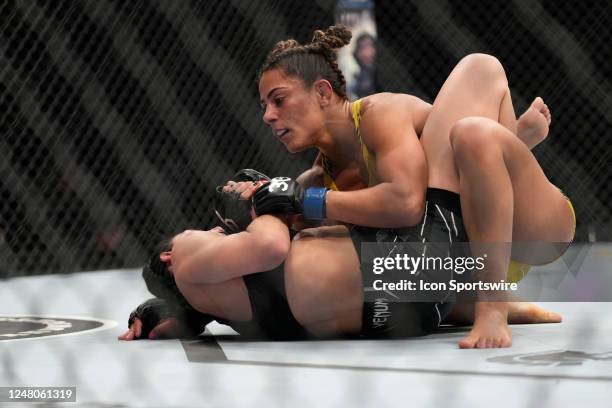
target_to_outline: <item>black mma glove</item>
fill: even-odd
[[[264,174],[253,169],[247,169],[242,169],[237,172],[230,180],[237,182],[248,181],[256,182],[263,180],[270,181],[270,177]]]
[[[157,298],[151,298],[138,306],[130,315],[128,321],[128,327],[131,326],[136,318],[140,319],[142,323],[142,328],[140,338],[148,338],[149,335],[152,329],[158,325],[163,320],[172,317],[169,306],[165,300]]]
[[[241,199],[241,194],[235,191],[227,192],[223,192],[223,187],[217,187],[217,195],[215,205],[215,214],[220,221],[226,232],[231,234],[246,230],[251,221],[251,212],[252,204],[250,200]],[[237,182],[251,181],[255,183],[262,180],[270,181],[269,177],[253,169],[243,169],[234,174],[231,180]]]
[[[305,190],[293,179],[286,177],[278,177],[270,180],[270,182],[260,187],[255,193],[252,199],[253,203],[253,207],[257,215],[268,214],[282,214],[286,215],[295,214],[303,214],[306,219],[325,219],[325,200],[327,188],[309,188]]]
[[[203,332],[207,324],[214,320],[212,316],[201,313],[191,308],[181,310],[174,314],[166,300],[158,298],[151,298],[140,305],[130,314],[128,322],[128,327],[132,325],[136,317],[142,321],[141,335],[137,338],[148,338],[151,331],[165,319],[175,317],[183,327],[187,329],[189,335],[196,336]]]

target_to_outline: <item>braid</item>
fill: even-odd
[[[330,49],[337,49],[341,48],[349,43],[352,36],[350,31],[345,25],[338,25],[330,26],[325,32],[318,30],[315,31],[311,43],[322,43],[328,45]]]
[[[282,55],[282,54],[288,50],[297,48],[301,47],[297,41],[293,39],[288,39],[290,40],[282,41],[278,42],[269,55],[267,59],[276,59]]]
[[[336,75],[339,81],[340,91],[336,91],[343,97],[346,98],[346,81],[344,76],[341,70],[338,65],[337,61],[336,56],[332,48],[327,43],[323,42],[316,42],[318,43],[313,43],[305,47],[312,49],[316,53],[322,55],[325,59],[329,66]]]
[[[285,74],[300,78],[308,87],[318,79],[325,79],[329,81],[337,94],[346,100],[346,80],[338,65],[334,50],[341,48],[349,43],[351,38],[351,32],[344,25],[334,25],[324,31],[316,30],[310,43],[303,46],[293,39],[278,42],[266,58],[259,72],[258,78],[261,79],[262,74],[270,69],[279,68],[283,70]]]

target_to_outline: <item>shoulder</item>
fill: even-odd
[[[361,115],[365,120],[365,116],[374,116],[374,114],[387,113],[391,112],[409,118],[412,111],[419,108],[424,104],[428,105],[426,102],[415,96],[407,94],[397,93],[389,93],[385,92],[371,95],[362,99]]]
[[[418,134],[423,122],[420,118],[426,116],[430,105],[419,98],[408,94],[380,93],[363,98],[361,113],[361,134],[366,145],[376,150],[386,143],[397,143],[399,137],[405,139],[406,132]]]

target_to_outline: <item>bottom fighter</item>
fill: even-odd
[[[171,337],[201,333],[207,324],[214,320],[230,326],[243,336],[281,340],[338,337],[390,338],[424,335],[433,331],[442,323],[470,323],[474,304],[455,303],[451,295],[434,302],[414,302],[398,301],[392,294],[382,291],[372,293],[372,274],[360,264],[360,242],[377,242],[375,235],[379,230],[341,225],[304,229],[291,238],[287,219],[271,215],[262,215],[251,220],[250,207],[243,206],[262,183],[249,181],[232,183],[224,188],[225,202],[223,215],[224,227],[216,227],[206,231],[186,231],[175,236],[153,256],[142,272],[148,288],[157,297],[142,304],[130,315],[129,328],[119,339]],[[437,189],[429,189],[427,195],[439,208],[430,209],[427,224],[413,227],[403,241],[428,243],[449,240],[451,231],[455,241],[467,241],[460,218],[459,197],[436,200]],[[533,323],[560,322],[561,316],[527,303],[510,303],[508,323]],[[456,225],[449,226],[446,220],[452,212]]]

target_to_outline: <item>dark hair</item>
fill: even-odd
[[[156,250],[142,270],[142,276],[146,284],[148,290],[154,295],[159,298],[166,300],[171,309],[175,312],[186,309],[192,308],[184,297],[180,292],[177,286],[173,276],[168,269],[166,264],[160,260],[160,252],[171,251],[171,239],[166,239],[156,246]]]
[[[214,316],[199,312],[191,306],[180,292],[177,286],[173,276],[168,269],[166,264],[160,260],[160,253],[171,250],[171,239],[167,239],[158,244],[155,252],[143,268],[142,275],[147,287],[150,292],[158,298],[165,300],[168,306],[170,315],[178,318],[186,327],[192,335],[199,335],[204,329],[207,324],[216,319]]]
[[[348,44],[351,38],[351,31],[343,25],[334,25],[324,31],[316,30],[310,43],[303,46],[293,39],[278,42],[267,56],[258,74],[259,80],[265,71],[280,68],[286,75],[299,78],[309,88],[317,79],[324,79],[330,82],[335,93],[347,100],[345,78],[338,66],[334,51]]]

